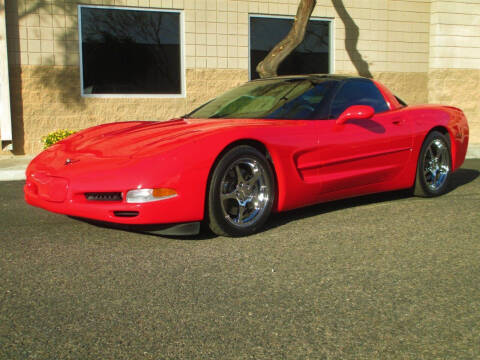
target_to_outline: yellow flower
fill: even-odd
[[[52,132],[51,132],[47,135],[42,137],[41,140],[43,144],[44,149],[45,149],[54,144],[58,142],[75,133],[76,131],[74,130],[62,129]]]

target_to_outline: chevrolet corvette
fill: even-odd
[[[26,171],[25,198],[29,204],[57,213],[102,222],[128,225],[133,229],[145,227],[156,229],[161,233],[185,235],[199,233],[201,221],[216,234],[226,236],[245,236],[259,231],[272,213],[338,199],[401,189],[411,189],[413,194],[428,197],[440,195],[447,191],[452,173],[462,165],[467,151],[469,132],[466,118],[461,110],[455,107],[436,105],[408,106],[377,81],[363,78],[331,75],[308,75],[279,77],[252,81],[226,92],[186,115],[167,121],[141,121],[104,124],[83,130],[50,147],[32,160]]]

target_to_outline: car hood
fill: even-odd
[[[154,153],[158,151],[166,151],[174,147],[180,146],[187,141],[192,142],[202,136],[207,136],[213,133],[229,127],[248,126],[254,123],[257,126],[266,121],[247,119],[242,120],[206,119],[174,119],[163,122],[123,122],[102,125],[82,131],[62,142],[66,153],[73,154],[86,154],[97,157],[115,157],[136,156]]]

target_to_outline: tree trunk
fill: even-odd
[[[278,43],[269,53],[264,60],[259,63],[256,70],[261,78],[277,76],[277,71],[279,66],[286,57],[303,41],[305,34],[307,25],[312,12],[316,4],[316,0],[301,0],[299,4],[295,19],[291,29],[285,38]]]

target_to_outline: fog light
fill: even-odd
[[[142,203],[163,200],[175,197],[177,194],[175,190],[166,188],[158,188],[154,189],[137,189],[128,191],[126,197],[126,203]]]

